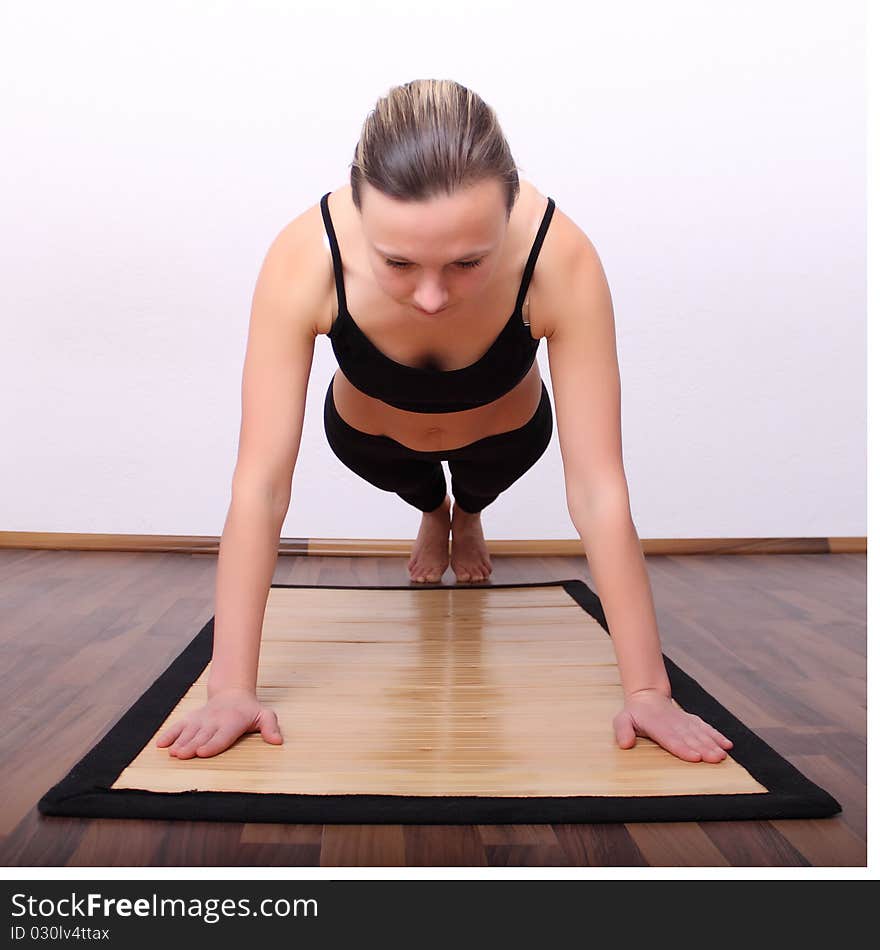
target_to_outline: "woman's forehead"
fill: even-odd
[[[421,202],[386,199],[384,203],[377,202],[362,209],[362,225],[367,238],[379,253],[400,259],[416,260],[420,255],[436,258],[448,257],[450,261],[489,253],[503,236],[507,225],[507,216],[503,205],[475,199],[471,194]]]

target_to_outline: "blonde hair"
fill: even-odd
[[[492,178],[498,179],[504,187],[508,220],[519,191],[518,171],[494,110],[473,91],[452,80],[420,79],[393,87],[379,100],[364,122],[351,165],[350,179],[353,203],[361,211],[361,185],[364,181],[387,196],[404,200],[420,201]]]

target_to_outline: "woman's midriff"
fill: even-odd
[[[338,368],[333,379],[333,398],[338,413],[350,426],[368,434],[387,436],[416,451],[438,451],[459,448],[486,437],[519,428],[529,421],[537,410],[542,392],[542,381],[536,360],[526,375],[513,389],[491,403],[472,409],[450,413],[418,413],[399,409],[365,394],[353,386]]]

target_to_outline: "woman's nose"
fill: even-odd
[[[419,290],[414,297],[414,302],[417,307],[425,312],[432,313],[442,310],[445,306],[448,300],[448,295],[442,290],[435,288],[430,288],[425,290]]]

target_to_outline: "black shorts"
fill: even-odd
[[[345,466],[378,488],[398,494],[403,500],[424,512],[433,511],[443,503],[447,493],[446,478],[440,462],[446,460],[450,468],[452,494],[458,507],[467,512],[474,513],[481,511],[524,474],[543,454],[550,442],[553,430],[553,416],[549,394],[543,382],[540,402],[533,416],[519,428],[480,439],[465,446],[447,450],[417,451],[386,436],[365,433],[351,426],[337,412],[333,397],[332,377],[324,401],[324,424],[328,445]]]

